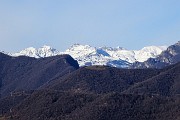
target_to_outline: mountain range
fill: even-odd
[[[179,120],[180,112],[180,100],[179,96],[180,92],[180,62],[161,69],[120,69],[115,67],[105,66],[89,66],[79,67],[78,62],[68,55],[60,55],[42,58],[35,58],[23,56],[15,57],[0,53],[0,90],[1,95],[0,102],[0,119],[5,120],[84,120],[120,120],[118,119],[127,120],[137,119],[142,120]]]
[[[155,57],[153,58],[146,58],[145,62],[130,61],[119,59],[113,64],[111,58],[115,53],[125,51],[129,53],[133,51],[129,52],[123,48],[106,48],[108,47],[95,48],[88,45],[74,45],[64,52],[59,52],[51,47],[45,46],[38,49],[30,48],[27,50],[14,54],[0,52],[0,120],[120,120],[137,120],[180,120],[180,55],[180,41],[164,50]],[[84,60],[80,66],[78,62],[83,59],[86,60],[91,60],[89,65]],[[75,56],[68,55],[68,52]],[[110,61],[103,62],[103,60],[109,60]],[[29,53],[29,49],[33,50]],[[81,58],[79,60],[73,58]],[[85,55],[84,58],[80,55]],[[147,51],[152,49],[148,48]],[[101,63],[100,59],[103,59]],[[128,68],[123,68],[128,66]]]
[[[49,46],[41,46],[43,47],[37,49],[32,47],[27,48],[17,53],[13,53],[10,55],[15,56],[26,56],[38,58],[47,57],[58,55],[67,54],[71,55],[75,60],[77,60],[80,66],[100,65],[106,65],[115,67],[124,68],[129,67],[132,63],[137,62],[143,62],[150,58],[155,58],[163,51],[167,49],[167,46],[151,46],[145,47],[140,50],[127,50],[123,48],[119,47],[115,48],[109,47],[100,47],[98,48],[87,45],[73,44],[70,48],[63,52],[59,52],[59,51]]]

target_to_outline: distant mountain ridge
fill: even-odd
[[[126,68],[130,66],[132,63],[137,62],[143,62],[150,58],[155,58],[163,51],[167,49],[167,46],[151,46],[145,47],[140,50],[127,50],[123,48],[119,47],[115,48],[109,47],[100,47],[98,48],[87,45],[73,44],[70,48],[63,52],[61,52],[49,46],[45,45],[40,48],[36,48],[38,49],[31,47],[27,48],[17,53],[13,53],[9,55],[16,56],[27,56],[31,57],[40,58],[54,56],[58,55],[67,54],[71,55],[75,60],[77,60],[80,66],[102,65],[105,65],[122,68]]]
[[[147,60],[143,62],[136,62],[132,64],[132,68],[142,68],[140,69],[145,68],[162,68],[167,66],[170,65],[178,63],[180,60],[180,41],[177,42],[177,43],[168,47],[167,50],[164,51],[159,55],[155,58],[150,58]]]
[[[17,53],[12,54],[12,56],[26,56],[38,58],[47,57],[54,56],[60,54],[58,53],[60,52],[55,49],[49,46],[45,45],[37,49],[33,47],[31,47],[27,48]]]

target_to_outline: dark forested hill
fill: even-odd
[[[11,92],[19,90],[32,90],[36,89],[44,84],[49,81],[56,77],[59,77],[64,75],[79,68],[77,61],[74,60],[71,56],[67,55],[56,56],[47,58],[36,59],[34,58],[22,56],[18,57],[10,57],[2,53],[0,55],[0,79],[1,87],[0,85],[1,91],[1,95],[4,96],[10,93]]]
[[[176,64],[163,69],[161,73],[160,74],[153,77],[142,82],[140,82],[136,84],[129,88],[126,92],[129,93],[147,94],[155,94],[168,96],[180,94],[180,63],[178,63]]]
[[[160,70],[152,69],[138,70],[118,69],[113,67],[101,66],[90,66],[88,67],[84,67],[77,70],[73,72],[67,76],[59,78],[53,81],[46,86],[43,87],[46,88],[57,90],[67,91],[84,92],[102,93],[115,92],[121,92],[125,90],[134,84],[145,80],[159,74],[160,72]]]
[[[81,93],[65,92],[60,92],[48,90],[44,91],[39,91],[35,92],[21,103],[14,108],[12,114],[6,114],[6,118],[11,115],[13,119],[18,120],[145,120],[143,119],[150,120],[179,120],[180,114],[180,98],[175,99],[175,98],[156,96],[146,95],[120,94],[118,93],[110,93],[102,95],[98,95]]]

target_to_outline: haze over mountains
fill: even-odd
[[[56,56],[54,55],[68,54],[72,56],[73,58],[77,60],[80,66],[100,65],[105,65],[117,67],[127,67],[131,64],[135,62],[143,62],[147,60],[149,58],[154,58],[158,56],[163,51],[167,49],[167,46],[151,46],[145,47],[140,50],[127,50],[124,48],[119,47],[115,48],[109,47],[100,47],[98,48],[87,45],[74,44],[68,49],[64,52],[60,52],[57,50],[49,46],[41,46],[43,47],[37,49],[32,47],[27,48],[17,53],[11,54],[13,56],[26,56],[38,58],[45,57]]]

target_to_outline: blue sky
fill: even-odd
[[[145,46],[154,45],[170,45],[175,43],[180,40],[180,0],[0,0],[0,50],[12,52],[16,52],[27,47],[33,46],[34,47],[39,47],[43,45],[49,45],[62,51],[66,49],[75,43],[86,44],[94,46],[106,46],[115,47],[120,46],[129,49],[139,49]]]

